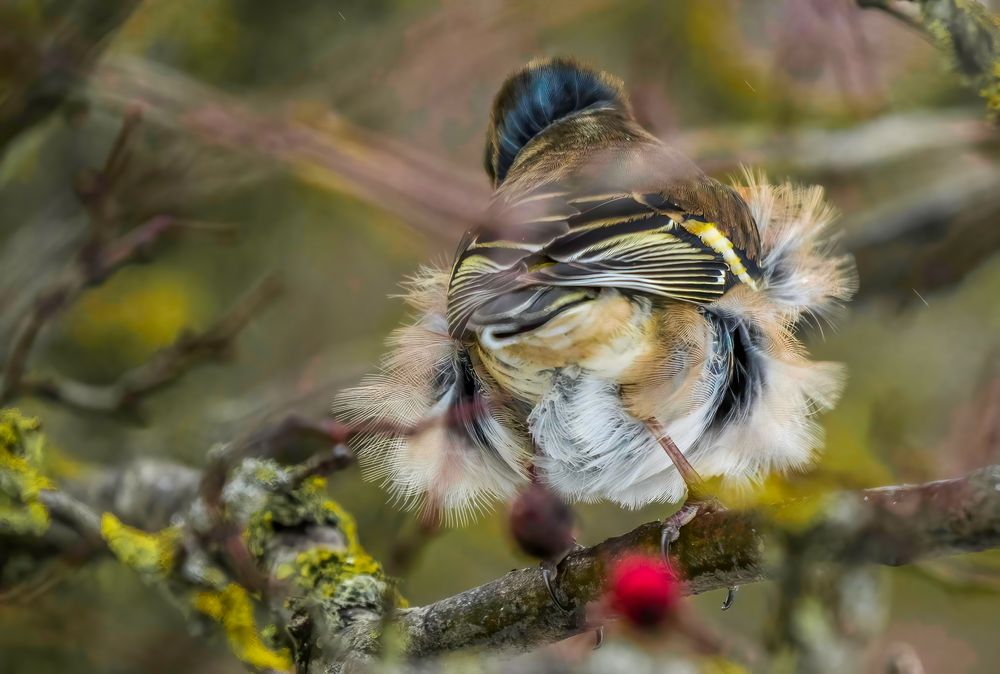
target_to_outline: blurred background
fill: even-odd
[[[481,158],[490,99],[507,73],[535,56],[570,55],[623,77],[642,123],[723,180],[747,164],[766,169],[772,179],[822,184],[841,213],[839,245],[855,254],[861,275],[861,294],[835,326],[813,325],[805,337],[815,357],[848,363],[850,382],[839,408],[824,418],[828,448],[813,472],[770,481],[742,502],[770,502],[806,493],[950,477],[1000,459],[1000,141],[983,103],[924,36],[892,17],[840,0],[698,0],[663,2],[577,0],[573,2],[360,0],[356,1],[150,0],[139,2],[8,0],[0,4],[0,108],[21,96],[44,103],[0,120],[0,341],[5,351],[24,309],[76,259],[93,215],[78,195],[90,169],[102,165],[130,109],[143,111],[110,207],[124,230],[164,214],[202,225],[165,237],[148,264],[131,265],[85,293],[41,333],[28,370],[96,384],[112,382],[189,329],[206,328],[263,275],[278,274],[285,293],[244,328],[224,361],[200,366],[143,401],[140,413],[100,414],[26,396],[15,403],[43,420],[53,443],[79,463],[118,463],[137,456],[160,456],[200,467],[211,447],[294,411],[322,415],[335,392],[377,366],[385,336],[404,318],[398,283],[425,263],[446,261],[489,189]],[[239,672],[222,639],[193,638],[179,612],[128,570],[109,561],[80,569],[57,588],[25,602],[0,602],[0,672]],[[889,654],[913,648],[929,672],[997,672],[1000,554],[981,554],[871,573],[844,637],[863,653],[866,671],[884,672]],[[429,538],[402,575],[402,591],[412,604],[427,603],[533,562],[512,551],[502,508],[494,515]],[[358,519],[362,540],[376,558],[387,559],[415,520],[352,469],[333,475],[330,490]],[[745,586],[732,610],[722,614],[717,593],[691,600],[704,620],[751,642],[774,638],[775,586]],[[591,544],[664,514],[661,507],[633,513],[600,504],[578,508],[582,543]],[[67,92],[64,78],[84,78]],[[46,115],[50,97],[62,106]]]

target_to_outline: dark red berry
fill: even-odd
[[[515,498],[511,505],[509,522],[511,535],[525,554],[545,560],[557,560],[574,546],[574,520],[571,508],[547,487],[534,481]]]

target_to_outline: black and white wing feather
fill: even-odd
[[[581,195],[550,189],[531,194],[506,208],[494,218],[500,224],[466,234],[456,258],[449,287],[448,310],[449,331],[455,338],[484,325],[506,324],[513,330],[530,329],[574,304],[591,299],[601,287],[702,304],[717,300],[733,283],[730,267],[720,254],[681,224],[699,216],[686,211],[661,193],[624,192]]]

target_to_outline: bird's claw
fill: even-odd
[[[695,518],[701,511],[701,502],[693,503],[689,502],[682,505],[680,509],[665,520],[661,531],[661,554],[665,562],[669,562],[669,552],[670,544],[677,540],[681,529]]]
[[[726,611],[732,607],[735,601],[736,592],[740,589],[740,586],[730,586],[727,591],[726,596],[721,606],[721,611]]]
[[[558,568],[557,564],[549,561],[543,561],[540,565],[540,569],[545,586],[553,602],[558,608],[567,613],[572,612],[572,608],[565,605],[558,597],[552,584],[558,575]]]
[[[664,521],[661,533],[661,554],[665,562],[669,563],[670,544],[677,540],[681,529],[699,515],[723,511],[725,507],[718,499],[711,497],[705,499],[689,500],[676,512]],[[739,586],[730,586],[720,609],[726,611],[734,605],[736,592],[739,590]]]

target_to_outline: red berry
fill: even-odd
[[[632,554],[617,561],[612,568],[608,580],[610,607],[637,628],[651,629],[661,625],[671,618],[679,606],[682,595],[682,584],[676,573],[662,560],[656,557],[638,554]]]

